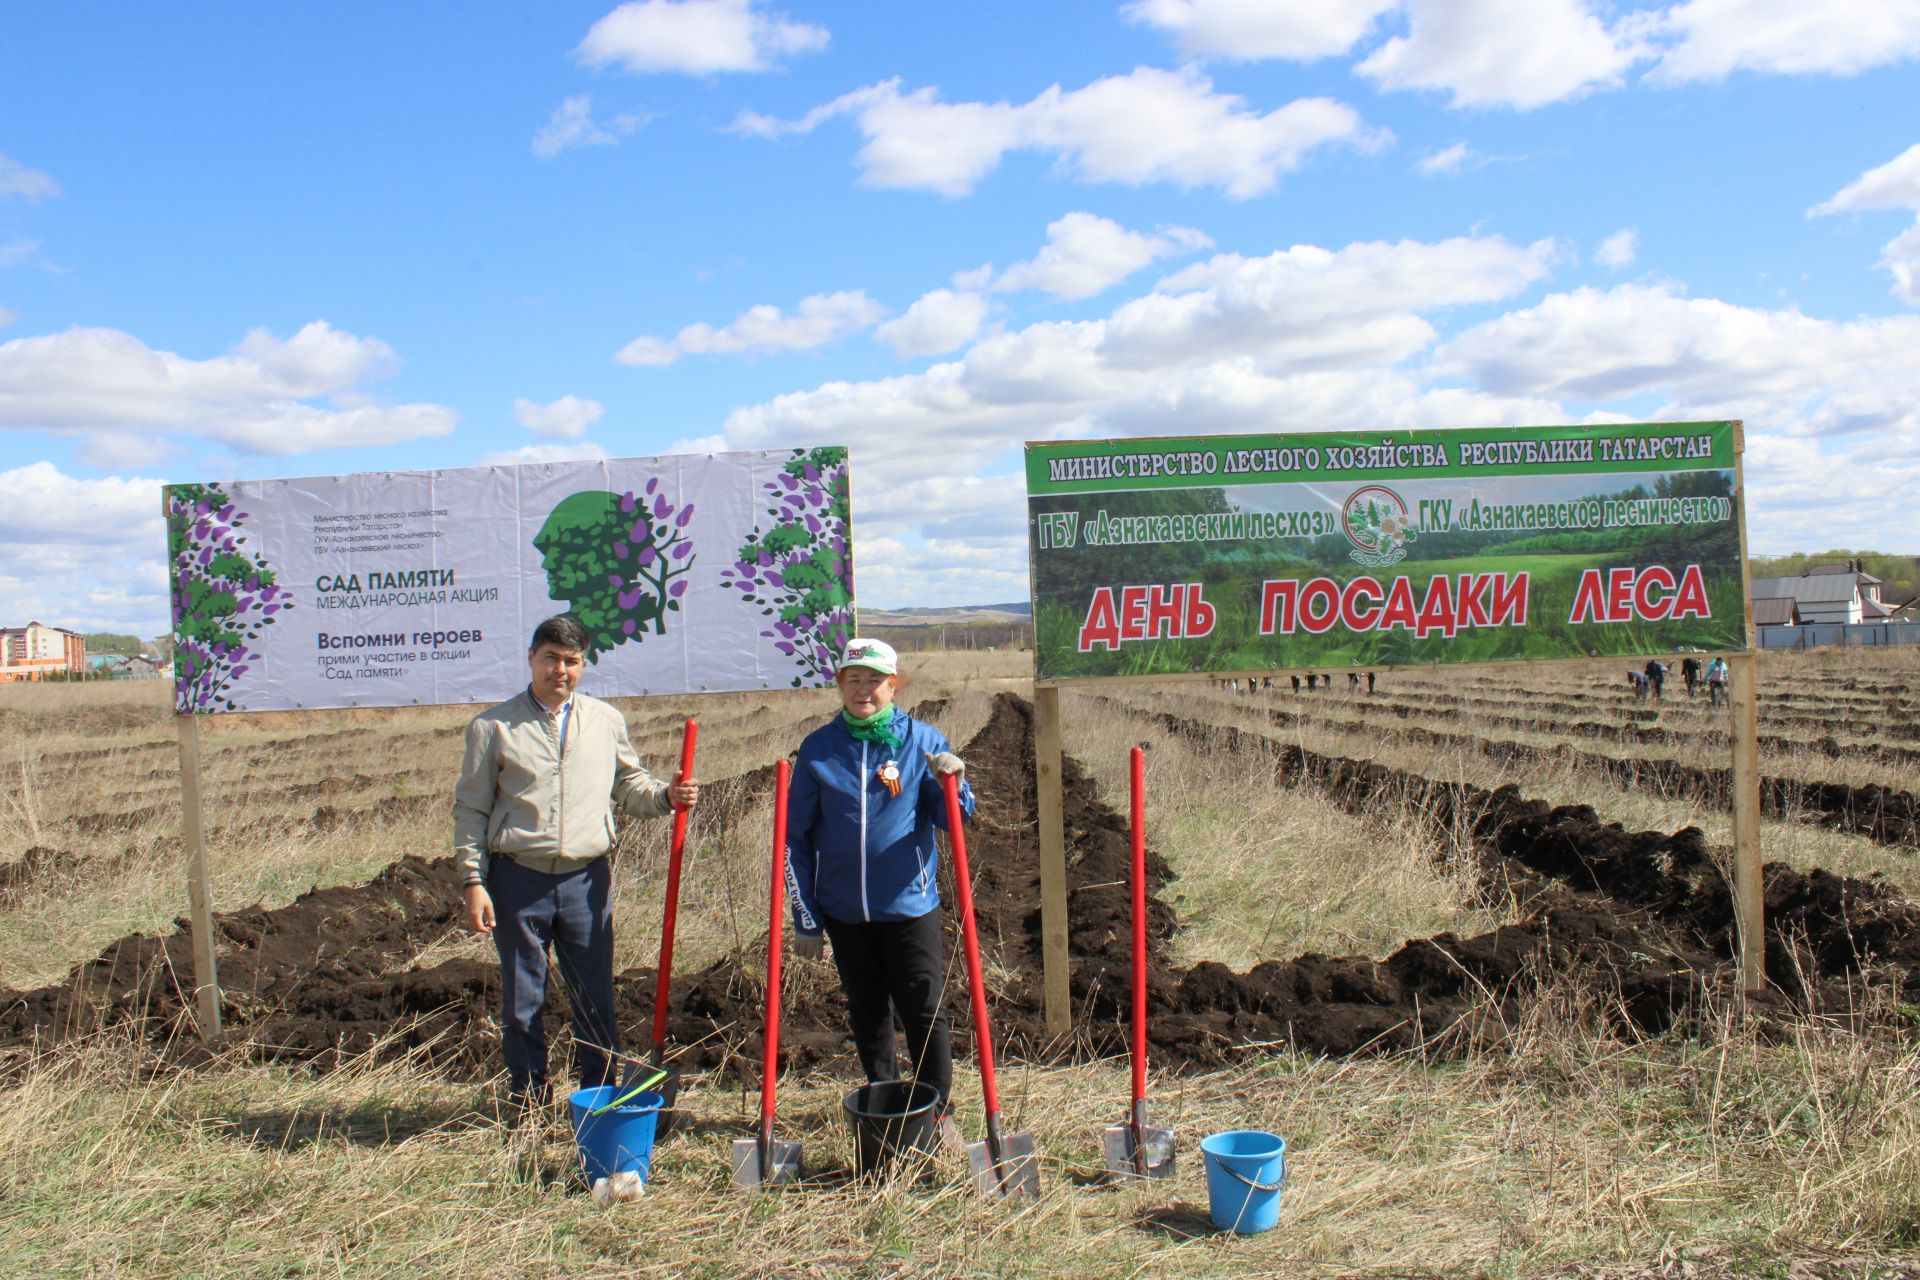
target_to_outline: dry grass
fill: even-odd
[[[788,1081],[782,1131],[804,1142],[815,1183],[783,1194],[746,1196],[726,1189],[726,1143],[749,1128],[750,1100],[724,1087],[685,1094],[692,1123],[661,1147],[647,1200],[602,1212],[569,1186],[570,1146],[558,1126],[524,1149],[475,1112],[476,1093],[399,1066],[309,1078],[237,1065],[141,1082],[108,1045],[47,1057],[0,1096],[0,1139],[8,1148],[0,1259],[8,1274],[755,1276],[1526,1275],[1592,1265],[1695,1259],[1697,1276],[1787,1274],[1783,1256],[1815,1250],[1867,1259],[1913,1244],[1920,1177],[1920,1123],[1911,1104],[1920,1061],[1913,1050],[1803,1030],[1776,1044],[1735,1029],[1702,1041],[1629,1047],[1592,1034],[1577,1014],[1547,1010],[1505,1051],[1447,1064],[1405,1058],[1323,1061],[1257,1054],[1232,1071],[1156,1082],[1157,1116],[1179,1130],[1181,1171],[1172,1183],[1118,1188],[1098,1186],[1097,1130],[1119,1117],[1126,1076],[1119,1064],[1007,1072],[1008,1117],[1040,1145],[1046,1194],[1029,1207],[980,1202],[961,1189],[957,1168],[931,1185],[847,1183],[850,1145],[836,1106],[845,1081]],[[1292,1159],[1281,1230],[1255,1238],[1218,1237],[1207,1227],[1197,1137],[1236,1126],[1287,1134]]]
[[[1182,930],[1174,939],[1174,957],[1182,966],[1209,959],[1243,970],[1265,960],[1310,952],[1385,956],[1407,940],[1449,930],[1477,934],[1502,922],[1478,903],[1467,849],[1458,841],[1441,848],[1406,806],[1387,803],[1365,820],[1351,816],[1311,786],[1281,788],[1222,768],[1225,747],[1156,733],[1147,755],[1147,838],[1178,876],[1166,895],[1181,916]],[[1071,730],[1069,747],[1105,764],[1122,756],[1132,738],[1142,737],[1142,724],[1111,701],[1079,696],[1066,698],[1061,716]],[[1124,814],[1130,801],[1124,763],[1096,775],[1105,802]],[[1231,722],[1179,694],[1150,698],[1154,707],[1186,707],[1204,721]]]
[[[1099,1128],[1121,1116],[1122,1064],[1005,1071],[1008,1118],[1037,1137],[1048,1193],[1032,1207],[981,1203],[961,1190],[957,1170],[932,1185],[853,1186],[833,1171],[797,1192],[748,1198],[725,1190],[727,1141],[746,1132],[754,1098],[711,1080],[687,1095],[694,1123],[663,1145],[646,1201],[603,1212],[570,1188],[565,1132],[516,1149],[480,1111],[486,1095],[403,1062],[315,1077],[233,1062],[143,1079],[132,1046],[107,1038],[42,1054],[0,1086],[0,1275],[110,1275],[1237,1276],[1622,1274],[1688,1260],[1696,1277],[1791,1273],[1795,1259],[1841,1258],[1851,1274],[1920,1246],[1920,1051],[1911,1037],[1729,1022],[1710,1033],[1630,1045],[1609,1037],[1599,1010],[1545,1001],[1502,1047],[1461,1062],[1404,1057],[1319,1061],[1258,1047],[1230,1071],[1155,1080],[1156,1115],[1181,1131],[1181,1174],[1170,1184],[1112,1189],[1097,1184]],[[1306,790],[1247,786],[1218,744],[1156,738],[1149,760],[1150,839],[1175,868],[1180,957],[1244,964],[1310,949],[1381,954],[1411,936],[1498,923],[1476,904],[1459,842],[1436,843],[1391,803],[1363,821]],[[30,891],[0,911],[0,983],[49,981],[124,931],[167,929],[184,908],[173,739],[162,686],[0,689],[0,862],[37,843],[82,854],[86,871]],[[320,804],[363,809],[390,795],[446,796],[468,708],[239,717],[205,726],[211,821],[251,833],[215,857],[215,907],[281,903],[312,885],[360,881],[397,856],[445,852],[450,824],[437,802],[393,823],[321,833],[305,821]],[[1476,753],[1437,753],[1371,721],[1361,726],[1301,725],[1281,735],[1310,749],[1595,807],[1630,826],[1698,825],[1725,841],[1727,817],[1651,791],[1625,792],[1560,760],[1506,768]],[[692,826],[677,968],[756,946],[764,928],[768,817],[764,796],[701,810]],[[705,780],[766,764],[833,710],[829,696],[741,697],[623,705],[648,763],[671,769],[682,715],[699,715]],[[1294,1158],[1281,1229],[1257,1238],[1218,1237],[1207,1228],[1197,1138],[1233,1126],[1285,1133]],[[906,700],[948,699],[937,723],[959,744],[985,724],[994,692],[1027,692],[1021,654],[927,654]],[[663,822],[646,829],[619,866],[620,965],[653,963],[666,840]],[[852,1160],[837,1101],[852,1080],[816,1075],[783,1082],[782,1121],[816,1169],[843,1170]],[[1920,654],[1763,655],[1764,689],[1920,682]],[[1067,748],[1085,761],[1110,804],[1123,802],[1124,754],[1144,722],[1093,697],[1065,698]],[[1766,825],[1765,856],[1852,873],[1881,869],[1920,886],[1912,855],[1790,822]],[[1124,705],[1272,732],[1251,701],[1190,686],[1110,690]],[[1424,672],[1419,686],[1492,698],[1507,677]],[[485,953],[486,943],[450,934],[422,959]],[[1555,688],[1600,697],[1591,673],[1553,668]],[[337,795],[294,798],[288,789],[331,774],[348,781]],[[1426,724],[1496,738],[1465,709]],[[967,1064],[960,1064],[965,1127],[980,1132]],[[1364,700],[1333,693],[1328,718],[1357,719]],[[139,821],[78,829],[76,816],[133,812]],[[49,767],[46,753],[105,749],[104,758]],[[799,966],[796,982],[830,982],[824,966]]]

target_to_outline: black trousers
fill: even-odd
[[[871,1083],[900,1079],[892,1016],[896,1009],[905,1028],[916,1080],[934,1086],[944,1108],[952,1092],[952,1055],[949,1023],[940,1005],[945,973],[941,911],[937,909],[906,921],[847,922],[822,917],[848,1006],[849,1025],[863,1069]]]

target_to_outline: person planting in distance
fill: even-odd
[[[511,1109],[518,1120],[549,1097],[543,1016],[551,945],[572,1005],[575,1063],[583,1087],[615,1082],[620,1045],[614,1006],[610,852],[615,840],[614,806],[633,816],[659,816],[698,804],[697,782],[662,783],[641,766],[619,710],[578,691],[590,635],[575,618],[564,614],[541,622],[531,638],[528,689],[476,716],[466,730],[462,768],[454,799],[455,857],[462,876],[466,926],[494,937],[502,968],[501,1027]]]
[[[915,1078],[938,1091],[941,1139],[958,1147],[961,1137],[951,1117],[952,1066],[950,1028],[941,1007],[945,968],[935,828],[947,826],[942,775],[958,775],[962,812],[970,817],[976,804],[960,761],[941,732],[893,705],[899,685],[897,654],[884,642],[855,638],[848,643],[835,670],[842,712],[803,739],[789,791],[787,874],[798,954],[819,958],[829,939],[848,1009],[848,1023],[863,1068],[871,1084],[900,1079],[892,1022],[895,1009],[906,1029]]]

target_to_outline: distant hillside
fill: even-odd
[[[895,610],[859,609],[858,621],[861,634],[888,642],[903,651],[913,652],[934,649],[981,649],[1024,648],[1029,643],[1031,626],[1030,605],[1026,602],[939,608],[910,608]]]
[[[864,608],[859,609],[859,619],[863,627],[883,626],[892,627],[929,627],[1019,623],[1031,620],[1030,602],[947,607],[942,608],[920,607],[891,610]]]

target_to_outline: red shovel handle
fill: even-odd
[[[763,1144],[770,1143],[774,1118],[781,997],[782,953],[790,764],[783,759],[777,762],[770,906],[763,1072],[761,1099],[761,1136]]]
[[[652,1040],[656,1065],[665,1048],[671,968],[682,863],[688,820],[687,809],[676,807],[674,813],[659,962],[657,967]],[[692,778],[698,726],[693,718],[685,721],[680,767],[675,783],[684,783]]]
[[[948,831],[969,981],[973,1025],[982,1078],[987,1117],[997,1117],[1000,1109],[994,1070],[991,1038],[978,940],[957,775],[945,774],[939,779],[944,792]]]
[[[1131,752],[1131,858],[1132,974],[1131,992],[1132,1008],[1132,1099],[1137,1105],[1145,1095],[1147,1049],[1146,974],[1147,946],[1145,838],[1144,805],[1145,801],[1144,750],[1137,745]]]

